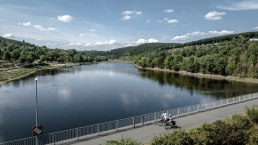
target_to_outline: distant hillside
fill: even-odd
[[[153,51],[160,50],[167,47],[172,47],[177,44],[175,43],[144,43],[146,44],[137,45],[139,46],[134,46],[119,48],[108,51],[89,51],[89,53],[95,56],[99,56],[99,55],[103,56],[107,56],[111,58],[116,59],[123,57],[128,57],[138,55],[144,53],[152,52]]]
[[[199,45],[203,45],[220,43],[228,41],[232,41],[242,39],[258,38],[258,32],[248,32],[244,33],[234,34],[229,35],[214,37],[202,39],[200,40],[183,43],[147,43],[136,46],[134,46],[119,48],[108,51],[90,51],[88,52],[94,56],[104,56],[108,57],[112,59],[130,58],[144,53],[148,53],[158,51],[173,49],[177,48],[181,48]]]
[[[176,71],[185,71],[195,73],[215,74],[229,76],[234,76],[246,78],[258,78],[258,41],[251,41],[250,38],[258,38],[258,32],[247,32],[245,33],[235,34],[204,39],[200,40],[176,45],[168,47],[159,51],[154,51],[147,53],[141,54],[134,57],[134,62],[138,65],[145,68],[157,68],[168,69]]]
[[[179,43],[175,45],[167,47],[165,47],[165,49],[180,48],[188,46],[199,45],[211,44],[224,42],[227,41],[232,41],[240,39],[247,39],[249,40],[251,38],[258,38],[258,32],[247,32],[243,33],[235,34],[220,36],[214,37],[202,39],[195,41],[188,42],[184,43]]]

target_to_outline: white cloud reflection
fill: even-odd
[[[61,89],[58,90],[58,97],[60,101],[66,102],[70,102],[72,98],[71,91],[70,90],[61,88]]]
[[[128,95],[130,94],[123,92],[125,93],[121,93],[121,100],[123,104],[126,108],[128,111],[128,107],[129,108],[132,106],[138,106],[139,105],[139,101],[137,97],[132,95]]]

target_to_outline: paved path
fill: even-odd
[[[191,115],[175,119],[176,122],[178,126],[182,127],[184,129],[188,129],[198,127],[207,122],[212,122],[228,116],[232,116],[234,114],[240,113],[244,111],[246,107],[250,107],[254,105],[258,105],[258,99],[254,99],[256,100],[252,100],[220,108],[213,110],[206,111]],[[153,137],[158,136],[162,134],[170,132],[175,129],[170,130],[166,130],[162,127],[157,125],[149,125],[143,127],[117,133],[105,136],[98,137],[90,140],[82,141],[73,144],[76,145],[104,145],[106,140],[116,139],[120,139],[123,137],[127,138],[129,137],[133,139],[137,140],[142,143],[145,143],[151,140]]]

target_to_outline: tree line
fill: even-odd
[[[88,52],[94,56],[104,56],[109,58],[110,59],[125,59],[127,60],[136,55],[143,54],[141,53],[146,53],[156,51],[158,51],[165,48],[174,46],[177,43],[144,43],[146,44],[141,44],[137,46],[132,46],[120,48],[115,49],[108,51],[90,51]]]
[[[170,49],[142,54],[134,57],[134,63],[142,67],[156,68],[168,69],[176,71],[185,71],[195,73],[216,74],[228,76],[233,76],[253,78],[258,78],[258,41],[249,41],[249,39],[258,34],[256,31],[252,33],[247,33],[246,35],[240,34],[236,35],[224,36],[214,38],[215,40],[219,38],[223,39],[226,38],[232,38],[231,40],[225,41],[218,43],[205,44],[193,42],[189,45],[183,47],[177,48],[173,47]],[[212,38],[207,39],[212,41]]]
[[[19,64],[31,63],[36,62],[40,63],[47,62],[58,62],[62,63],[71,62],[87,62],[100,61],[107,60],[107,58],[102,56],[97,56],[95,57],[90,54],[86,51],[78,51],[74,49],[66,50],[55,48],[57,49],[52,49],[48,48],[45,46],[37,46],[33,44],[28,43],[24,41],[19,41],[8,39],[1,37],[0,38],[0,60],[3,62],[13,62]]]

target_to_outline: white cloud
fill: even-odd
[[[72,42],[67,45],[72,46],[76,44]]]
[[[97,24],[94,26],[99,27],[103,27],[105,26],[101,24]]]
[[[75,42],[71,42],[67,45],[70,46],[72,46],[77,47],[75,46],[80,47],[87,47],[92,46],[90,47],[101,46],[110,46],[114,45],[118,43],[118,41],[116,40],[110,39],[112,40],[101,42],[102,41],[98,41],[94,43],[85,43]]]
[[[258,10],[258,0],[245,0],[241,1],[232,1],[227,3],[229,4],[221,6],[217,6],[217,8],[228,10],[236,11],[237,10]]]
[[[101,42],[95,42],[95,45],[103,45],[105,43]]]
[[[171,9],[167,9],[163,11],[166,13],[171,13],[175,11]]]
[[[32,23],[28,21],[29,22],[23,22],[21,24],[21,22],[17,24],[24,26],[31,26]]]
[[[143,13],[140,11],[124,11],[121,13],[123,16],[122,20],[129,20],[137,16],[137,15],[141,15]]]
[[[34,25],[33,27],[38,30],[41,31],[55,31],[57,29],[52,27],[47,28],[43,28],[43,26],[41,25]]]
[[[110,41],[102,42],[97,42],[93,43],[96,45],[112,45],[118,42],[115,40],[108,40]]]
[[[84,37],[85,35],[86,34],[82,33],[78,35],[81,37]]]
[[[178,23],[178,20],[176,19],[171,19],[166,21],[168,22],[166,23]]]
[[[213,30],[215,31],[209,31],[208,34],[221,35],[226,35],[234,33],[234,31],[230,31],[226,30],[219,31]]]
[[[128,15],[124,15],[122,19],[123,20],[130,20],[132,17]]]
[[[221,12],[213,11],[208,13],[205,15],[205,18],[208,20],[219,20],[223,17],[222,16],[226,14],[225,12]]]
[[[123,10],[122,15],[131,15],[135,13],[132,11],[124,11]]]
[[[69,22],[73,20],[73,17],[69,15],[62,15],[64,16],[59,16],[57,17],[59,21],[65,22]]]
[[[2,37],[7,38],[14,38],[14,35],[9,33],[2,35]]]
[[[258,26],[257,26],[253,28],[256,30],[258,30]]]
[[[159,42],[157,39],[151,38],[149,40],[148,38],[148,43],[155,43]]]
[[[91,46],[91,43],[87,43],[83,46],[87,46],[85,47],[90,46]]]
[[[219,31],[213,30],[214,31],[202,32],[198,31],[190,33],[187,33],[183,35],[175,36],[176,37],[172,38],[172,41],[180,41],[191,40],[195,38],[201,38],[205,36],[207,37],[208,36],[214,36],[225,35],[234,33],[234,31],[230,31],[226,30]]]
[[[104,43],[107,44],[111,45],[117,42],[116,40],[111,40]]]
[[[173,24],[174,23],[178,23],[180,21],[176,19],[170,19],[165,17],[164,20],[165,23]],[[162,23],[163,21],[162,20],[158,20],[158,22]]]
[[[88,31],[92,32],[96,32],[96,30],[95,29],[91,29]]]
[[[139,39],[135,42],[136,44],[149,43],[155,43],[160,42],[158,40],[153,38],[147,39],[139,38],[141,39]]]
[[[81,46],[82,44],[78,42],[77,43],[73,42],[71,42],[67,45],[72,46]]]

